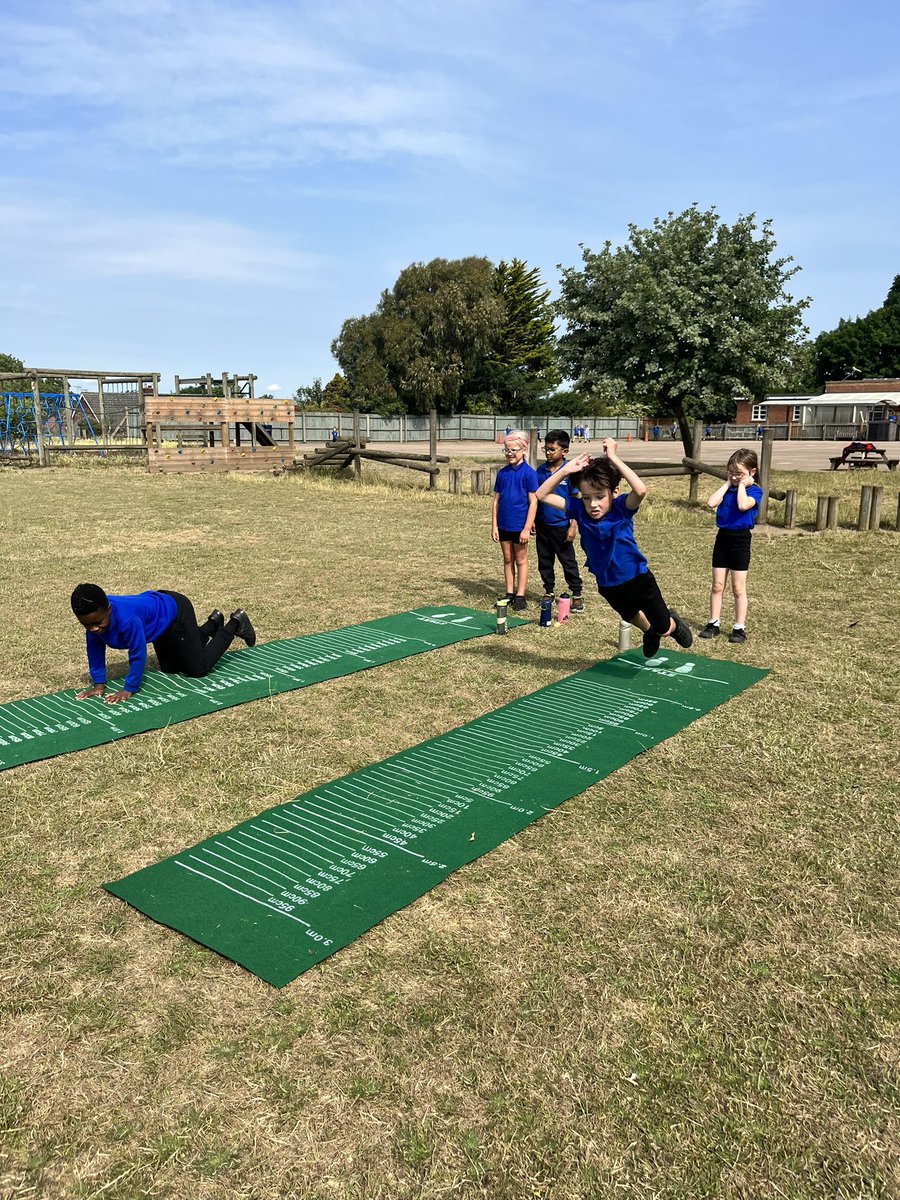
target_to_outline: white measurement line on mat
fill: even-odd
[[[245,893],[187,864],[175,859],[175,865],[181,867],[214,883],[263,907],[268,911],[285,917],[310,928],[310,924],[302,919],[271,905],[266,902]]]
[[[275,824],[273,819],[267,818],[259,818],[262,822],[279,831],[280,835],[277,839],[276,844],[283,847],[287,838],[294,839],[288,844],[302,843],[297,848],[306,854],[330,863],[334,865],[335,859],[326,857],[306,848],[302,842],[308,839],[302,839],[302,835],[290,827]],[[319,868],[316,863],[312,863],[300,853],[296,854],[285,847],[285,852],[308,864],[311,869],[318,870]],[[263,830],[264,836],[273,837]],[[282,815],[282,819],[288,819]]]
[[[294,852],[285,845],[283,838],[273,839],[273,835],[254,824],[252,828],[257,832],[243,831],[241,835],[245,837],[250,841],[269,848],[265,850],[255,850],[255,852],[264,854],[287,866],[293,866],[288,860],[293,859],[308,869],[315,869],[315,865],[301,855]],[[281,853],[277,854],[273,852],[275,846]]]
[[[419,859],[424,859],[425,856],[414,851],[405,846],[398,845],[393,841],[375,834],[368,834],[364,831],[322,814],[319,819],[326,821],[360,836],[363,841],[367,840],[378,841],[385,845]],[[311,804],[315,800],[322,802],[322,798],[328,789],[320,789],[317,793],[306,802]]]
[[[281,810],[278,815],[284,820],[288,820],[299,826],[305,833],[302,834],[293,829],[294,837],[305,843],[310,843],[323,849],[327,849],[321,842],[333,842],[335,846],[339,847],[337,854],[342,858],[353,852],[354,846],[352,841],[342,842],[325,834],[314,826],[305,825],[299,816]],[[334,851],[330,851],[332,857],[316,853],[315,849],[307,852],[331,866],[335,865]]]
[[[348,778],[341,781],[342,788],[351,793],[347,800],[348,804],[358,797],[362,804],[362,810],[367,814],[372,812],[373,818],[377,816],[376,810],[380,811],[390,820],[404,819],[407,815],[421,813],[423,805],[394,800],[368,783],[369,772],[363,780]],[[377,797],[383,798],[386,802],[382,803]]]

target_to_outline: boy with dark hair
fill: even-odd
[[[246,613],[240,609],[234,611],[227,622],[220,610],[214,610],[202,626],[198,626],[193,606],[187,596],[171,591],[147,591],[135,595],[109,596],[96,584],[85,583],[77,586],[71,596],[72,611],[86,631],[86,647],[92,686],[76,693],[76,699],[100,697],[107,703],[113,704],[130,699],[140,688],[145,668],[148,642],[153,643],[160,669],[164,673],[180,672],[194,678],[206,676],[237,635],[251,647],[257,642],[255,632]],[[128,650],[129,670],[121,690],[105,695],[106,673],[105,655],[107,646]]]
[[[674,610],[667,607],[656,581],[635,541],[633,527],[634,515],[646,494],[646,487],[634,471],[618,457],[616,440],[608,438],[602,443],[605,457],[594,459],[585,454],[565,464],[538,488],[537,501],[551,504],[577,522],[589,569],[596,577],[600,593],[620,616],[642,631],[644,656],[651,659],[658,650],[662,636],[672,636],[681,647],[688,648],[694,639],[691,631]],[[553,494],[559,483],[569,476],[581,494],[579,499],[570,492],[567,500]],[[626,481],[631,489],[626,495],[618,495],[621,479]]]
[[[581,577],[579,572],[573,543],[577,533],[577,522],[551,504],[544,502],[538,504],[535,527],[538,568],[545,590],[544,600],[553,601],[555,584],[555,559],[559,560],[567,586],[572,596],[571,613],[584,612]],[[545,463],[537,468],[537,477],[539,486],[567,462],[566,455],[570,445],[570,436],[565,430],[554,429],[547,432],[544,442]],[[557,486],[557,495],[565,500],[568,496],[568,483],[564,480]]]

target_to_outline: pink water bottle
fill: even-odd
[[[563,593],[559,598],[557,605],[557,619],[560,624],[568,621],[571,605],[571,598],[567,593]]]

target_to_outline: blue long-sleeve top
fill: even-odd
[[[106,647],[128,650],[129,670],[123,685],[124,690],[134,693],[140,688],[147,658],[147,643],[155,640],[172,624],[177,612],[177,605],[172,596],[158,591],[147,591],[136,595],[108,596],[111,611],[108,627],[101,633],[86,631],[86,645],[91,681],[95,684],[106,683]]]

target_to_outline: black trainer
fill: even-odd
[[[584,613],[585,607],[583,597],[579,595],[573,595],[572,599],[571,608],[571,613]]]
[[[256,642],[256,634],[248,616],[243,610],[239,609],[232,613],[230,619],[236,621],[238,625],[235,635],[244,640],[248,647],[254,646]]]
[[[524,596],[515,596],[512,602],[513,611],[520,611],[525,610],[527,606],[527,602]]]
[[[675,610],[670,609],[669,614],[675,623],[675,627],[672,636],[677,644],[683,648],[689,648],[693,642],[693,635],[690,629]]]
[[[644,657],[649,659],[654,657],[657,653],[659,649],[661,641],[660,635],[651,630],[643,634],[642,644]]]
[[[710,639],[719,636],[721,632],[720,626],[718,623],[708,622],[702,630],[700,631],[698,636],[703,639]]]
[[[728,638],[728,642],[739,644],[745,643],[747,639],[745,631],[743,628],[734,628]]]
[[[211,625],[214,633],[223,627],[225,623],[225,618],[223,613],[219,610],[215,608],[209,615],[205,623],[207,625]]]

